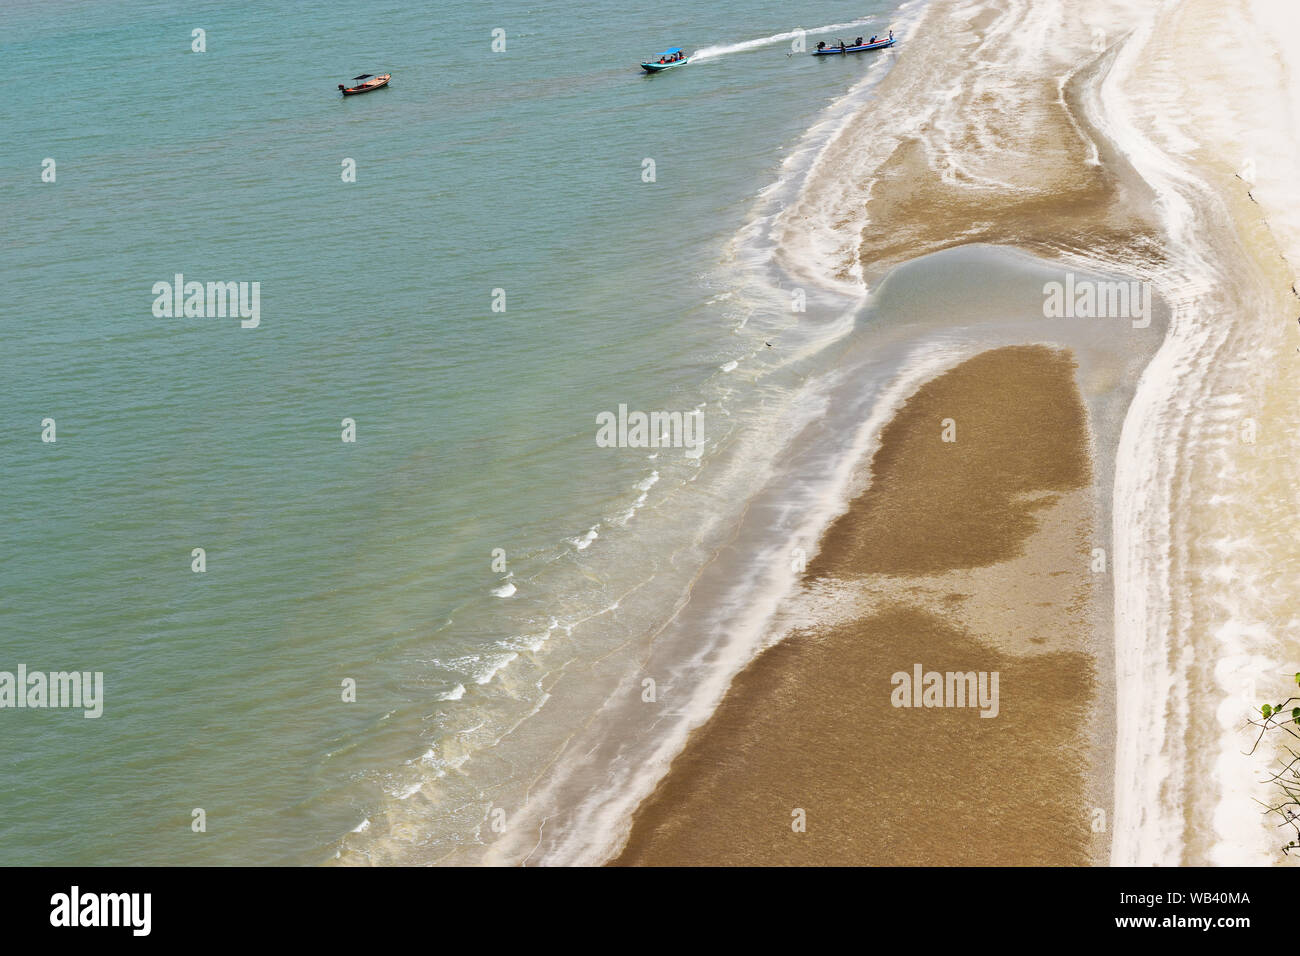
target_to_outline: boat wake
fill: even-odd
[[[788,42],[792,42],[798,38],[821,34],[837,30],[847,30],[865,25],[876,19],[873,15],[847,22],[827,25],[811,29],[798,29],[776,34],[766,37],[729,44],[722,44],[704,47],[692,54],[692,61],[701,61],[715,59],[728,55]]]

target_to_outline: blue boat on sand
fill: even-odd
[[[818,56],[848,54],[883,49],[892,46],[896,41],[892,31],[887,37],[852,45],[847,45],[842,42],[838,44],[830,45],[820,41],[811,55]]]

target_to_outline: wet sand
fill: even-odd
[[[1098,752],[1113,741],[1113,718],[1098,705],[1098,659],[1109,636],[1091,563],[1096,509],[1088,420],[1068,351],[1020,345],[981,353],[920,388],[885,428],[872,465],[873,482],[828,530],[781,625],[788,631],[736,677],[719,709],[696,731],[655,791],[639,808],[617,865],[795,864],[947,865],[1078,864],[1104,862],[1108,836],[1092,827],[1097,812],[1109,815],[1110,780],[1096,772]],[[915,663],[927,670],[999,673],[999,714],[989,719],[972,707],[897,708],[891,704],[891,674],[912,671]],[[956,423],[956,442],[943,442],[943,420]]]
[[[1012,245],[1051,260],[1074,256],[1126,272],[1159,267],[1167,252],[1150,214],[1152,192],[1125,157],[1089,125],[1085,104],[1113,57],[1112,42],[1132,28],[1135,13],[1110,0],[1080,4],[1059,19],[1043,18],[1027,0],[1003,0],[982,5],[973,16],[971,3],[932,3],[918,32],[904,38],[896,54],[898,61],[872,96],[872,107],[891,118],[887,124],[856,124],[829,145],[822,164],[845,172],[811,185],[782,219],[790,238],[817,226],[826,209],[839,208],[846,185],[860,205],[835,221],[836,232],[857,234],[846,244],[835,275],[845,280],[858,271],[871,285],[897,264],[944,249],[975,243]],[[880,106],[907,102],[905,118]],[[1026,29],[1038,39],[1025,43]]]

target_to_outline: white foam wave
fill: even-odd
[[[688,734],[715,710],[735,673],[759,650],[761,636],[781,603],[799,579],[788,558],[789,540],[773,544],[771,554],[754,555],[755,580],[744,585],[745,599],[736,604],[721,645],[701,649],[699,659],[682,662],[685,670],[704,676],[674,712],[660,718],[658,735],[644,759],[609,770],[609,785],[593,792],[572,812],[563,832],[549,841],[541,862],[550,865],[593,865],[608,859],[626,837],[632,810],[652,790],[682,746]],[[797,513],[803,518],[793,542],[807,547],[813,556],[821,533],[845,507],[860,462],[867,460],[884,426],[919,385],[967,357],[967,352],[952,348],[933,348],[909,358],[854,434],[844,454],[837,457],[834,472],[814,501],[801,502]],[[552,781],[532,794],[540,805],[556,795],[549,788],[562,786],[562,782]],[[508,859],[515,849],[505,840],[489,859]],[[824,410],[824,403],[810,402],[804,407]]]
[[[797,39],[830,32],[837,30],[847,30],[870,23],[876,17],[868,16],[856,20],[828,25],[807,30],[797,29],[755,39],[729,44],[721,44],[705,47],[698,50],[691,56],[693,62],[712,60],[735,53],[744,52],[787,42],[792,43]]]
[[[509,653],[488,655],[482,660],[474,675],[475,682],[480,685],[486,685],[504,668],[520,656],[515,651]]]

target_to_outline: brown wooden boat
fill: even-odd
[[[346,96],[369,92],[386,86],[392,77],[388,73],[378,75],[364,74],[354,77],[352,87],[339,84],[338,89]]]

